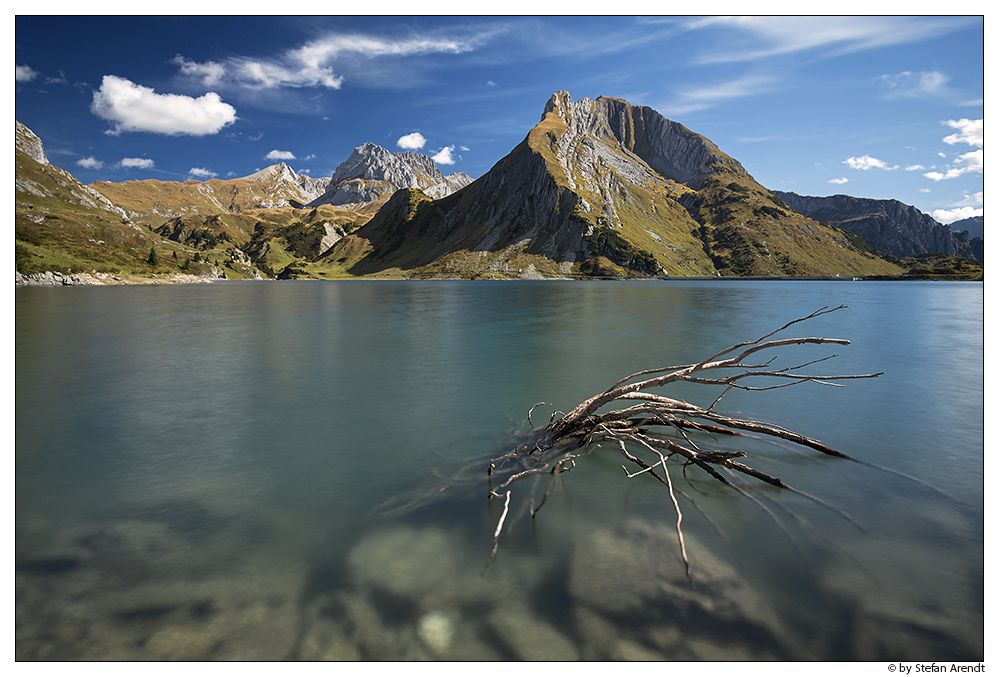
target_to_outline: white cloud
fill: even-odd
[[[25,65],[15,65],[15,81],[18,83],[28,82],[34,79],[38,76],[38,72]]]
[[[235,109],[222,101],[218,94],[211,92],[197,98],[173,94],[158,94],[153,89],[139,85],[120,77],[108,75],[103,78],[100,90],[94,93],[91,110],[95,115],[113,123],[113,127],[106,132],[113,135],[131,131],[141,131],[172,135],[185,135],[200,136],[216,133],[236,120]]]
[[[207,168],[199,167],[192,167],[187,174],[194,176],[205,178],[212,178],[217,176],[217,173],[213,172]]]
[[[462,145],[458,147],[460,151],[466,152],[470,151],[470,148],[466,146]]]
[[[294,154],[289,151],[275,150],[271,150],[265,157],[270,160],[292,160],[296,159]]]
[[[331,89],[339,89],[343,81],[342,77],[335,76],[330,68],[315,68],[307,67],[297,64],[286,65],[281,63],[247,59],[235,62],[234,66],[235,74],[240,83],[252,87],[267,89],[282,87],[314,87],[321,86]]]
[[[897,168],[888,166],[888,164],[881,160],[867,155],[859,157],[851,157],[843,162],[853,169],[862,170],[869,170],[874,168],[886,170],[891,170]]]
[[[953,134],[948,136],[943,139],[944,142],[952,145],[959,143],[966,143],[983,149],[984,144],[984,138],[983,119],[972,120],[966,119],[958,120],[946,120],[941,123],[952,128],[959,130],[957,134]]]
[[[98,169],[102,168],[104,163],[91,156],[77,160],[76,164],[87,169]]]
[[[120,165],[124,168],[133,168],[148,169],[154,167],[154,160],[147,158],[123,158]]]
[[[934,219],[943,224],[949,224],[967,218],[984,215],[984,209],[971,207],[960,207],[950,210],[935,210],[930,214]]]
[[[908,70],[894,75],[882,75],[879,79],[889,87],[886,98],[952,98],[954,94],[948,85],[951,76],[935,71],[922,71],[915,73]]]
[[[973,195],[965,195],[963,199],[951,209],[940,209],[932,212],[931,216],[939,222],[944,224],[948,224],[961,219],[984,215],[983,203],[984,201],[984,195],[981,190]]]
[[[922,165],[918,164],[914,165],[910,165],[905,167],[905,171],[921,171],[926,169],[927,168]]]
[[[226,72],[225,66],[221,64],[211,61],[203,63],[199,63],[189,60],[178,53],[170,62],[179,66],[182,74],[194,77],[199,78],[204,86],[209,87],[213,87],[218,85],[222,82]]]
[[[834,184],[844,184],[846,183],[850,180],[844,177],[842,178],[831,179],[827,182]]]
[[[453,165],[456,161],[452,154],[456,146],[452,145],[443,148],[431,158],[438,164],[447,165]]]
[[[937,181],[956,178],[965,174],[972,173],[984,173],[984,150],[976,150],[964,154],[958,157],[952,164],[954,165],[945,172],[932,172],[924,173],[925,177]]]
[[[420,149],[425,145],[426,141],[425,137],[421,134],[417,132],[413,132],[399,138],[397,142],[398,146],[405,149],[412,150]]]

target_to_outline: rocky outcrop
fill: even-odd
[[[42,142],[34,133],[20,122],[15,121],[15,154],[18,167],[15,178],[15,190],[43,198],[57,197],[65,201],[89,208],[110,211],[125,219],[126,213],[103,195],[92,188],[81,183],[70,173],[49,163],[45,155]],[[36,165],[29,170],[21,167],[17,159],[19,155]]]
[[[444,197],[463,188],[473,182],[473,179],[467,174],[463,172],[458,172],[445,176],[444,180],[424,190],[429,197],[436,199]]]
[[[43,273],[25,274],[15,272],[15,286],[45,286],[50,287],[73,286],[80,286],[93,284],[89,276],[76,274],[66,274],[56,271],[47,271]]]
[[[397,190],[404,188],[414,188],[422,190],[432,197],[443,197],[470,183],[472,179],[463,173],[445,176],[430,157],[413,151],[394,153],[370,142],[357,147],[347,159],[339,165],[330,179],[323,194],[309,202],[307,206],[326,204],[341,206],[370,203],[389,196]]]
[[[602,96],[595,100],[584,98],[574,103],[568,93],[563,91],[552,96],[545,108],[545,114],[554,113],[572,129],[572,136],[583,135],[598,138],[614,138],[621,147],[640,158],[659,175],[696,188],[711,174],[715,167],[726,162],[738,164],[723,153],[707,138],[693,132],[681,124],[667,119],[655,110],[644,106],[633,106],[622,99]],[[638,182],[646,178],[638,174],[631,179]]]
[[[955,233],[967,232],[969,239],[984,239],[984,216],[975,216],[950,223],[949,226]]]
[[[19,121],[15,121],[15,148],[26,153],[36,161],[44,165],[49,164],[44,152],[43,145],[39,137]]]
[[[593,634],[592,643],[608,645],[602,649],[612,655],[615,648],[606,633],[585,629],[601,617],[611,628],[623,622],[643,624],[659,636],[655,641],[666,654],[678,660],[802,660],[802,651],[792,629],[785,626],[771,607],[739,574],[732,566],[719,559],[687,534],[684,540],[691,560],[690,577],[686,577],[675,532],[664,525],[655,525],[633,518],[616,529],[599,529],[578,540],[569,568],[569,593],[581,608],[594,616],[580,628],[582,634]],[[700,639],[712,644],[719,636],[725,636],[724,648],[714,645],[704,654],[700,654]]]
[[[792,208],[813,219],[845,229],[858,235],[871,247],[882,253],[898,257],[913,256],[928,253],[939,253],[982,261],[980,246],[977,254],[969,239],[956,237],[952,230],[916,208],[894,200],[880,200],[838,195],[827,197],[802,196],[795,193],[777,191],[778,195]]]
[[[286,196],[278,195],[276,199],[262,200],[260,206],[271,208],[292,205],[293,202],[300,206],[321,196],[325,191],[330,181],[330,177],[314,178],[296,173],[292,168],[282,161],[243,178],[247,181],[262,184],[269,187],[269,192],[276,193],[286,192],[289,187],[297,188],[298,194],[293,196]]]

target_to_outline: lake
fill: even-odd
[[[653,660],[984,661],[984,532],[983,285],[978,283],[727,280],[452,282],[448,281],[250,282],[138,287],[20,288],[15,292],[16,552],[16,659],[21,660]],[[542,509],[531,519],[551,476],[515,482],[494,560],[488,563],[494,534],[505,508],[502,498],[489,499],[488,460],[511,450],[530,423],[537,427],[637,370],[693,363],[824,307],[850,306],[792,327],[779,335],[849,338],[851,346],[792,346],[758,356],[782,369],[837,354],[802,371],[823,375],[885,373],[877,378],[727,393],[718,410],[787,427],[873,466],[835,458],[784,442],[691,436],[699,446],[747,451],[746,461],[814,498],[739,478],[740,493],[695,468],[670,464],[692,576],[685,577],[669,490],[646,474],[628,478],[618,448],[607,443],[555,478]],[[684,383],[661,392],[707,407],[721,387]]]

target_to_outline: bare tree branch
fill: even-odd
[[[533,429],[525,443],[489,463],[490,476],[501,467],[507,475],[499,491],[523,478],[545,472],[552,474],[539,504],[531,513],[533,518],[545,502],[557,476],[574,468],[576,461],[598,449],[601,441],[612,441],[635,471],[624,470],[629,480],[647,474],[666,486],[676,515],[677,536],[688,577],[691,573],[681,527],[682,513],[668,468],[670,463],[697,466],[709,476],[753,501],[779,524],[775,515],[756,497],[721,473],[719,469],[800,495],[856,524],[846,513],[744,462],[748,452],[737,449],[704,449],[691,436],[703,434],[716,441],[718,435],[739,437],[749,433],[785,440],[837,458],[864,463],[815,439],[775,424],[726,415],[714,409],[730,390],[762,391],[813,383],[843,387],[839,381],[876,378],[883,373],[822,375],[801,373],[803,369],[836,356],[830,355],[790,367],[774,367],[776,355],[760,365],[746,360],[757,353],[803,345],[850,345],[847,339],[816,337],[774,338],[777,334],[797,324],[847,307],[824,307],[753,340],[733,345],[700,362],[635,372],[556,418],[540,430]],[[724,388],[708,408],[650,391],[680,382]],[[490,561],[494,557],[511,495],[506,489],[506,505],[494,537]],[[708,376],[703,373],[724,370],[736,370],[728,375]],[[628,404],[621,408],[601,411],[613,403]],[[742,382],[748,379],[772,382],[752,385]],[[647,462],[640,454],[652,455]]]

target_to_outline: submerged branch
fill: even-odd
[[[701,449],[691,436],[704,435],[715,441],[718,435],[737,437],[752,434],[781,439],[837,458],[871,465],[804,435],[775,424],[722,414],[714,409],[730,390],[761,391],[813,383],[843,387],[839,381],[876,378],[884,373],[820,375],[801,373],[803,369],[836,356],[831,355],[786,368],[773,368],[776,356],[759,365],[745,361],[760,352],[801,345],[849,345],[846,339],[816,337],[774,338],[777,334],[797,324],[847,307],[822,308],[804,317],[798,318],[755,340],[733,345],[700,362],[638,371],[622,379],[604,391],[585,400],[567,413],[557,412],[543,429],[532,429],[524,444],[489,462],[488,472],[491,477],[502,466],[506,477],[492,495],[505,488],[506,504],[495,533],[489,562],[494,558],[510,499],[510,485],[526,477],[546,472],[552,474],[539,504],[530,512],[533,518],[545,502],[557,475],[574,468],[577,460],[593,452],[602,441],[612,442],[635,471],[624,470],[628,479],[649,475],[666,486],[675,512],[677,537],[688,577],[690,572],[681,524],[682,515],[668,467],[671,462],[679,464],[699,467],[710,477],[753,501],[779,523],[773,513],[747,490],[724,475],[720,470],[801,496],[831,510],[856,525],[844,512],[743,461],[748,453],[742,450]],[[708,408],[649,391],[680,382],[725,387]],[[763,386],[743,382],[749,379],[771,381]],[[603,410],[614,403],[627,404],[623,408]],[[724,370],[736,371],[727,375],[706,375]]]

